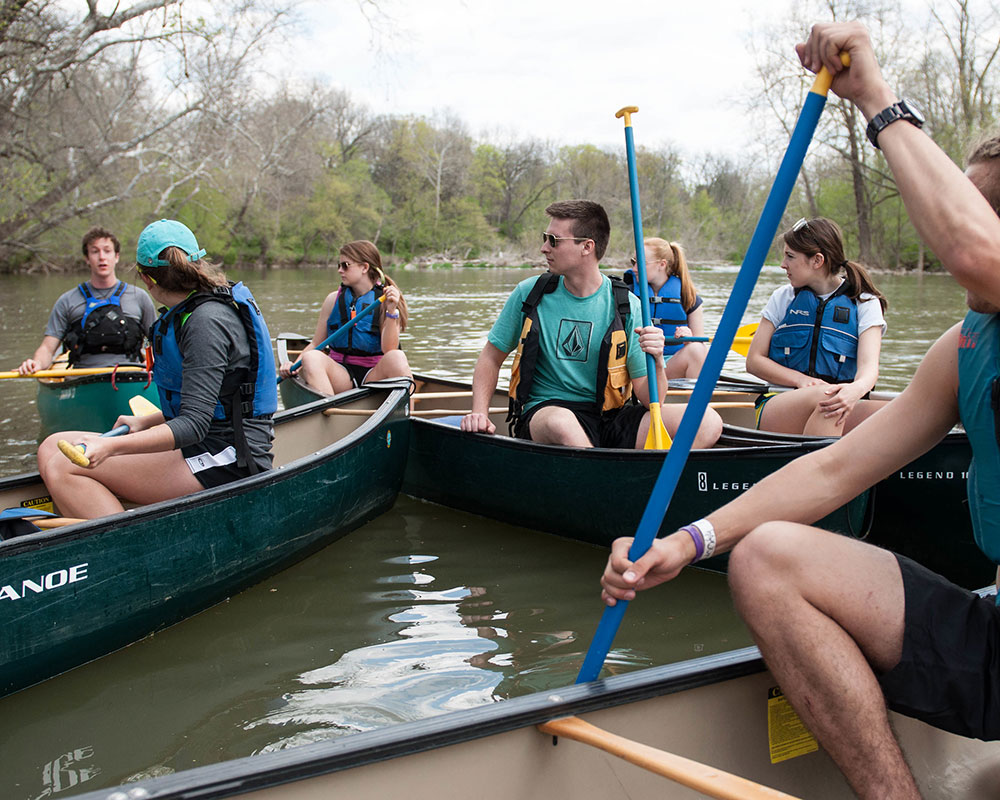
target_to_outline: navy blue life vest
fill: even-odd
[[[213,417],[219,420],[232,420],[236,436],[235,444],[239,465],[249,467],[252,473],[257,471],[242,426],[242,420],[249,417],[268,418],[277,410],[277,390],[275,365],[270,335],[262,315],[249,289],[242,282],[216,288],[209,292],[196,292],[161,315],[152,325],[150,335],[155,354],[153,376],[159,390],[160,404],[166,419],[172,419],[180,413],[181,393],[183,373],[183,358],[178,341],[179,330],[193,310],[205,302],[222,302],[235,310],[247,334],[250,353],[249,368],[225,371]]]
[[[72,325],[62,338],[71,367],[79,362],[83,354],[115,353],[122,354],[127,361],[140,361],[144,332],[139,321],[124,314],[121,305],[121,297],[128,286],[120,280],[109,296],[100,298],[94,296],[87,283],[80,284],[78,288],[85,300],[85,311],[80,321]]]
[[[382,356],[379,312],[375,310],[344,333],[334,339],[330,346],[335,351],[345,356]],[[383,286],[376,285],[366,293],[357,298],[347,286],[342,284],[335,304],[327,321],[327,335],[331,334],[350,321],[353,317],[377,301],[383,295]]]
[[[674,274],[656,291],[648,284],[651,323],[662,330],[666,338],[675,338],[677,326],[688,324],[687,313],[683,307],[681,296],[681,279]],[[640,290],[636,285],[637,275],[634,270],[627,270],[624,275],[624,280],[634,295],[641,297]],[[664,355],[670,356],[682,349],[683,343],[664,346]]]
[[[807,375],[820,378],[833,384],[853,381],[857,370],[858,328],[858,314],[857,303],[845,295],[847,285],[845,281],[827,300],[820,300],[814,292],[807,288],[798,289],[782,321],[772,334],[768,355],[773,361]]]
[[[996,314],[985,314],[969,311],[963,321],[958,352],[959,386],[958,398],[960,418],[968,435],[973,454],[967,480],[967,489],[974,534],[978,547],[995,563],[1000,563],[1000,320]]]

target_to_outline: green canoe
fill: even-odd
[[[411,450],[402,491],[420,498],[516,524],[606,546],[617,536],[633,535],[664,458],[662,452],[626,450],[575,450],[510,439],[506,434],[506,394],[498,390],[491,403],[498,436],[464,435],[453,424],[470,406],[470,384],[448,379],[418,375]],[[962,586],[972,589],[994,581],[995,567],[976,546],[966,500],[965,478],[972,455],[966,433],[955,429],[927,453],[879,483],[870,491],[819,524],[907,555]],[[661,531],[667,532],[709,513],[791,459],[830,443],[832,439],[755,431],[753,401],[770,386],[755,380],[723,375],[712,398],[725,422],[723,437],[714,449],[691,452]],[[296,379],[279,384],[286,408],[321,396]],[[293,334],[282,334],[277,341],[279,357],[294,356],[307,340]],[[685,402],[694,384],[689,380],[670,380],[669,402]],[[558,505],[549,501],[555,484],[563,496]],[[875,393],[875,399],[891,399],[892,393]]]
[[[118,514],[0,540],[0,697],[101,656],[204,609],[305,557],[390,508],[400,490],[410,434],[407,385],[400,383],[355,391],[275,415],[274,470],[174,500],[130,509]],[[35,473],[0,480],[0,510],[21,507],[55,511],[44,485]]]
[[[159,407],[158,391],[145,371],[100,374],[71,378],[38,379],[37,405],[40,422],[39,441],[54,432],[66,430],[106,431],[111,429],[119,416],[131,414],[128,400],[137,395],[141,395]]]
[[[664,452],[611,449],[581,449],[538,444],[498,434],[505,432],[506,396],[498,390],[491,405],[498,435],[467,435],[457,428],[458,415],[470,405],[470,385],[459,382],[417,375],[410,446],[403,491],[412,496],[521,526],[608,547],[616,537],[633,535],[662,464]],[[726,434],[718,446],[708,450],[692,451],[662,528],[664,533],[705,515],[797,456],[826,445],[826,439],[773,445]],[[869,528],[867,493],[822,520],[825,528],[862,538]],[[732,380],[716,395],[729,406],[726,413],[752,414],[752,397],[744,393],[748,386]],[[297,379],[280,383],[284,403],[300,402],[319,396]],[[279,360],[287,358],[288,334],[278,337]],[[707,566],[724,569],[724,557],[705,562]],[[728,400],[733,391],[742,399]]]

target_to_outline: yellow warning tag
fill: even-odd
[[[47,511],[55,514],[53,501],[50,496],[44,496],[42,497],[29,499],[21,502],[20,506],[24,508],[29,508],[42,511]]]
[[[770,758],[773,764],[818,750],[818,742],[805,726],[778,686],[768,689],[768,727]]]

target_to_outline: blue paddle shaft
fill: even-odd
[[[825,103],[827,95],[816,92],[815,87],[807,96],[750,243],[714,338],[677,432],[647,504],[628,555],[631,561],[636,561],[649,549],[661,525],[704,414],[760,272],[776,233]],[[577,679],[577,684],[597,680],[624,614],[626,603],[619,600],[614,607],[606,607]]]
[[[637,275],[640,291],[642,324],[645,328],[651,324],[649,294],[644,253],[644,241],[641,208],[639,197],[633,131],[631,124],[625,124],[626,148],[634,240],[635,244]],[[651,404],[660,402],[656,369],[657,365],[653,355],[646,353],[646,357],[649,397]],[[650,420],[651,426],[655,422]]]
[[[352,327],[364,317],[375,309],[384,299],[384,295],[365,308],[350,320],[331,334],[313,349],[321,350],[329,344],[338,336]],[[293,372],[301,366],[301,358],[291,366],[290,371]],[[283,378],[279,375],[276,382],[281,383]]]
[[[114,437],[126,434],[130,432],[130,429],[128,425],[123,424],[113,429],[101,434],[100,438]],[[76,446],[82,450],[80,451],[86,453],[86,445],[80,444]]]

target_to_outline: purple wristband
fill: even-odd
[[[693,525],[687,525],[680,529],[686,531],[691,537],[694,543],[696,550],[695,556],[690,563],[695,563],[701,559],[704,553],[704,548],[705,544],[703,535],[699,529]]]

